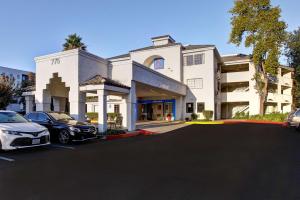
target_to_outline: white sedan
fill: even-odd
[[[5,150],[10,150],[37,146],[50,145],[50,134],[46,128],[38,124],[29,121],[20,115],[15,112],[9,111],[0,111],[0,149]]]

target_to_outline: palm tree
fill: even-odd
[[[70,35],[65,39],[66,41],[63,45],[64,51],[74,49],[78,49],[78,48],[82,50],[86,51],[86,47],[87,48],[85,44],[81,42],[82,38],[78,35],[75,33]]]

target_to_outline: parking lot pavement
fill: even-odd
[[[296,199],[300,197],[299,189],[300,185],[300,134],[294,130],[273,125],[238,124],[240,125],[191,125],[166,134],[151,136],[144,136],[108,141],[96,141],[66,146],[74,148],[61,148],[53,146],[10,152],[3,152],[0,156],[12,158],[16,162],[0,161],[0,200],[20,199],[24,200],[35,199],[130,199],[216,199]]]

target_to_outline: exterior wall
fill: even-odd
[[[3,67],[0,66],[0,75],[2,74],[7,76],[12,77],[15,79],[15,85],[16,87],[20,87],[22,83],[23,80],[24,82],[24,78],[26,78],[30,72],[29,71],[25,71],[11,68]],[[7,106],[6,110],[17,111],[17,112],[21,111],[25,109],[23,105],[23,104],[16,103],[12,103]]]
[[[6,74],[4,75],[12,77],[16,80],[15,81],[16,86],[21,86],[22,80],[23,82],[22,77],[23,75],[28,76],[29,72],[30,73],[32,72],[20,70],[11,68],[3,67],[0,66],[0,75],[2,74]]]
[[[255,67],[254,63],[249,60],[240,60],[242,61],[229,62],[225,63],[225,66],[235,65],[242,64],[249,64],[249,71],[240,71],[234,72],[222,73],[221,82],[224,83],[234,83],[249,82],[249,90],[242,92],[237,91],[233,92],[222,92],[221,99],[222,103],[236,103],[249,102],[249,108],[248,110],[250,115],[254,115],[259,114],[260,106],[260,99],[256,89],[255,88],[255,81],[252,79],[255,73]],[[277,112],[281,112],[285,113],[291,111],[292,99],[292,84],[291,71],[281,76],[281,68],[279,68],[276,85],[276,93],[268,92],[265,108],[265,113]],[[232,104],[229,106],[233,106]],[[224,110],[224,108],[221,109]]]
[[[80,50],[76,49],[74,50],[66,51],[62,52],[39,57],[35,58],[36,64],[36,88],[35,99],[38,111],[43,110],[47,111],[50,110],[51,91],[47,90],[47,86],[52,78],[56,75],[61,79],[65,86],[69,88],[70,114],[77,119],[83,119],[84,116],[82,114],[85,110],[85,94],[79,92],[79,85],[82,81],[87,79],[97,74],[100,74],[107,77],[107,62],[101,58]],[[79,117],[79,112],[81,114]]]
[[[131,59],[134,61],[147,66],[148,65],[144,62],[148,59],[152,57],[157,56],[164,58],[164,69],[157,69],[158,72],[171,78],[181,82],[182,80],[182,65],[181,46],[179,45],[175,45],[173,46],[164,47],[148,50],[144,50],[130,53]],[[153,67],[152,65],[152,69],[154,69]]]
[[[187,84],[187,79],[202,78],[203,80],[203,88],[201,89],[193,89],[189,88],[189,91],[186,97],[185,103],[194,103],[194,112],[197,112],[197,102],[205,103],[205,110],[211,110],[215,112],[215,98],[216,84],[215,79],[216,69],[217,65],[216,64],[214,50],[208,50],[200,53],[205,53],[205,63],[200,65],[184,66],[184,83]],[[190,53],[186,53],[182,55],[188,55],[198,53],[196,52],[192,52]],[[190,117],[191,113],[185,113],[185,117]],[[204,118],[203,117],[199,112],[200,118]]]

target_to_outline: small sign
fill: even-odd
[[[53,58],[55,59],[51,59],[51,65],[56,65],[61,63],[60,58]]]

